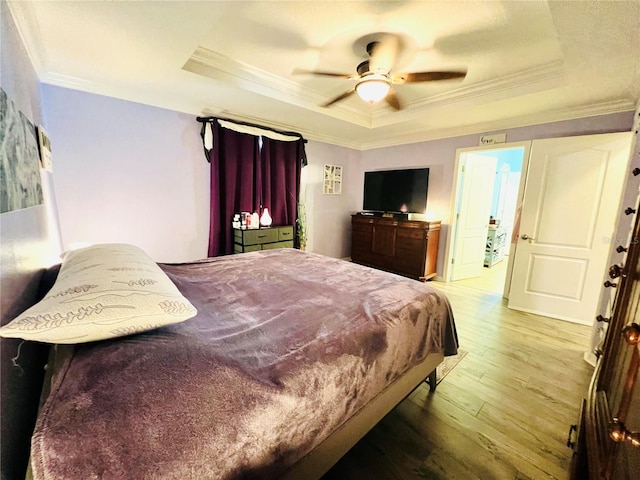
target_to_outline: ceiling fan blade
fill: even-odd
[[[398,111],[402,109],[402,106],[400,101],[398,97],[395,92],[396,91],[390,90],[386,96],[385,99],[388,104],[395,110]]]
[[[326,103],[321,106],[326,107],[328,107],[350,96],[354,93],[355,93],[355,88],[354,88],[342,94]]]
[[[434,81],[453,79],[460,79],[465,77],[467,72],[465,71],[437,71],[433,72],[426,72],[404,73],[394,74],[392,81],[397,84]]]
[[[388,74],[392,69],[396,62],[400,45],[398,37],[391,34],[385,34],[380,39],[369,44],[368,51],[370,55],[369,66],[372,73],[383,73]]]
[[[295,68],[292,73],[295,75],[298,74],[307,74],[325,76],[344,78],[353,78],[353,75],[335,72],[321,71],[314,71]]]

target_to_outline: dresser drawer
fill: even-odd
[[[396,250],[408,250],[416,252],[418,255],[422,255],[423,251],[425,247],[425,243],[424,239],[407,238],[399,237],[396,240]]]
[[[280,248],[294,248],[294,227],[289,224],[284,226],[276,226],[271,228],[251,229],[234,229],[234,253],[241,253]]]
[[[240,244],[236,243],[235,245],[234,243],[234,253],[245,253],[250,252],[257,251],[261,250],[261,246],[259,244],[253,245],[244,246]]]
[[[418,228],[397,228],[397,237],[400,238],[413,239],[417,240],[422,241],[427,238],[427,234],[424,229]]]
[[[289,241],[285,241],[273,243],[265,244],[261,245],[262,249],[265,250],[283,248],[293,248],[293,240]]]
[[[278,241],[278,229],[257,229],[253,230],[247,230],[243,231],[244,235],[244,242],[243,242],[245,246],[276,242]]]
[[[279,227],[277,228],[278,234],[278,240],[279,242],[288,241],[293,241],[293,226],[285,226],[283,227]]]

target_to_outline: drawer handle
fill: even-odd
[[[613,279],[620,277],[626,277],[626,272],[622,266],[615,264],[617,265],[612,265],[609,270],[609,276]]]
[[[258,238],[263,238],[267,237],[267,235],[258,235]]]
[[[624,337],[626,341],[629,345],[635,345],[640,343],[640,324],[633,323],[624,327],[622,331]]]
[[[612,440],[617,443],[626,442],[630,443],[632,446],[637,448],[640,447],[640,432],[634,432],[627,430],[626,425],[617,418],[614,418],[610,424],[609,431],[609,435]]]

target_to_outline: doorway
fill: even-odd
[[[625,173],[630,158],[631,132],[614,133],[534,140],[524,151],[522,171],[516,205],[522,206],[517,223],[512,229],[519,234],[509,239],[508,259],[503,294],[509,301],[508,308],[589,325],[593,321],[598,300],[602,290],[601,283],[612,244],[609,240],[613,234]],[[495,149],[464,149],[457,151],[454,208],[451,212],[451,232],[447,246],[444,275],[445,281],[451,281],[456,262],[455,248],[462,226],[457,225],[457,209],[465,205],[460,201],[467,153]]]
[[[504,296],[508,290],[505,286],[506,280],[509,276],[511,240],[517,208],[522,198],[526,170],[531,142],[514,143],[459,149],[456,154],[456,165],[454,182],[456,195],[451,214],[452,228],[447,247],[444,277],[446,281],[454,281]],[[483,182],[470,183],[469,175],[487,167],[490,171],[490,176],[485,175]],[[474,220],[470,223],[467,218]]]
[[[592,324],[596,315],[600,295],[609,296],[609,292],[603,289],[602,284],[613,245],[611,241],[614,231],[629,161],[632,132],[613,133],[534,140],[532,146],[527,172],[527,185],[522,208],[517,246],[509,295],[509,308],[579,323]]]

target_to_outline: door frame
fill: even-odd
[[[462,157],[469,153],[495,151],[518,148],[524,148],[523,154],[522,173],[518,190],[517,201],[518,209],[522,204],[528,169],[529,160],[529,156],[532,140],[497,144],[482,146],[468,147],[456,149],[456,155],[454,167],[453,189],[451,193],[449,219],[449,227],[447,231],[443,273],[442,277],[445,282],[451,282],[451,270],[450,266],[453,253],[453,244],[455,240],[455,233],[457,226],[457,211],[459,207],[459,191],[461,187],[461,181]],[[511,244],[511,239],[508,239],[511,250],[508,257],[507,272],[505,281],[504,296],[508,298],[508,293],[511,281],[512,263],[516,246]]]

